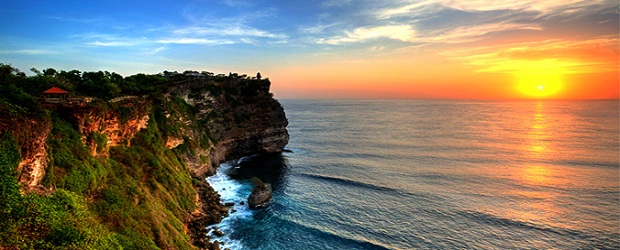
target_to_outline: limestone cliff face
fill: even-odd
[[[18,166],[17,171],[19,176],[19,180],[24,186],[26,190],[33,190],[39,185],[44,175],[49,159],[46,144],[47,135],[50,133],[51,127],[50,121],[45,119],[34,119],[32,120],[27,120],[20,124],[20,129],[17,135],[20,146],[22,160]]]
[[[149,116],[151,104],[148,100],[131,100],[114,103],[119,107],[116,109],[105,109],[96,105],[84,107],[70,108],[61,109],[61,112],[76,124],[78,130],[82,136],[82,140],[90,147],[93,155],[107,152],[107,147],[122,145],[130,146],[131,139],[141,130],[145,128],[149,121]],[[95,141],[89,140],[89,136],[93,133],[105,135],[103,145],[98,145]],[[102,148],[99,153],[96,149],[98,147]]]

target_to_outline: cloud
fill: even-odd
[[[232,44],[235,42],[226,40],[220,40],[201,38],[168,38],[164,39],[158,40],[155,42],[162,44],[198,44],[215,45]]]
[[[313,34],[313,35],[322,33],[323,32],[327,29],[334,27],[338,25],[338,23],[333,23],[331,24],[323,25],[321,24],[313,26],[308,27],[308,26],[299,28],[299,32],[303,34]]]
[[[166,50],[168,48],[165,46],[161,46],[157,47],[147,48],[143,49],[142,54],[147,55],[155,55],[161,52]]]
[[[113,34],[91,33],[87,33],[85,34],[81,34],[73,35],[72,38],[83,40],[83,44],[88,46],[109,47],[127,47],[143,45],[149,43],[148,39],[144,38],[138,38],[126,36],[122,36],[121,34]]]
[[[338,36],[326,39],[319,39],[318,44],[326,44],[337,45],[345,43],[362,42],[368,40],[381,38],[385,38],[389,39],[402,41],[406,42],[410,42],[414,41],[415,36],[415,32],[413,28],[409,25],[389,25],[385,26],[362,27],[354,29],[353,31],[346,31],[344,36]]]
[[[286,38],[288,36],[281,34],[276,34],[272,33],[262,30],[254,28],[241,25],[228,25],[219,27],[215,26],[191,26],[175,29],[172,33],[182,35],[205,36],[207,35],[212,36],[227,36],[250,37],[258,37],[280,39]]]
[[[476,67],[478,72],[488,72],[518,74],[544,74],[549,71],[564,74],[596,73],[617,71],[619,66],[617,58],[619,41],[617,36],[605,36],[592,39],[579,41],[571,41],[554,39],[550,40],[503,45],[482,47],[445,52],[441,54],[469,65]]]
[[[111,20],[106,20],[102,18],[76,18],[72,17],[54,16],[45,16],[45,18],[63,22],[73,22],[89,24],[100,24],[105,22],[109,22]]]
[[[425,32],[416,32],[411,25],[395,25],[368,27],[363,27],[357,28],[352,31],[345,31],[346,36],[336,36],[329,38],[319,39],[317,43],[322,44],[339,45],[349,43],[362,42],[373,39],[384,38],[411,43],[459,43],[470,42],[482,39],[486,35],[497,32],[513,30],[542,30],[541,26],[534,24],[527,24],[507,23],[500,23],[486,24],[449,28]]]
[[[423,1],[415,3],[396,7],[387,8],[380,10],[375,13],[376,17],[380,19],[388,19],[397,16],[407,15],[414,14],[419,15],[425,13],[433,13],[437,12],[442,9],[443,9],[439,3],[435,3],[432,1]]]
[[[398,16],[411,15],[426,15],[430,12],[437,12],[447,8],[470,12],[494,11],[501,10],[524,11],[534,11],[543,14],[549,14],[558,11],[577,11],[582,7],[601,4],[605,4],[611,2],[604,0],[565,0],[561,1],[553,0],[535,0],[513,1],[481,0],[427,0],[423,1],[418,1],[414,3],[408,3],[398,6],[388,7],[377,11],[376,16],[381,19],[387,19]]]
[[[431,32],[424,37],[419,37],[418,42],[431,42],[454,43],[458,43],[469,42],[481,39],[482,37],[491,33],[513,30],[542,30],[542,27],[536,24],[527,24],[511,23],[505,22],[507,23],[494,23],[460,27]]]
[[[86,42],[85,45],[93,46],[110,47],[117,47],[136,46],[137,44],[138,43],[127,41],[95,41],[91,42]]]
[[[242,25],[227,24],[226,26],[217,26],[213,25],[207,26],[198,26],[194,25],[182,27],[164,27],[156,29],[145,30],[135,34],[128,35],[120,33],[118,34],[112,34],[90,33],[74,35],[73,38],[83,40],[83,44],[88,46],[111,47],[119,47],[148,46],[160,44],[178,44],[215,45],[224,45],[241,43],[259,45],[262,39],[266,39],[270,42],[274,42],[278,44],[282,44],[287,42],[287,36],[282,34],[277,34],[262,30]]]
[[[57,54],[57,52],[47,50],[27,49],[20,49],[18,50],[0,50],[0,54],[12,54],[31,55],[38,55],[53,54]]]

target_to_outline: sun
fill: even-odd
[[[558,74],[529,74],[525,73],[517,76],[517,87],[520,92],[530,98],[553,98],[561,91],[563,83],[562,75]]]

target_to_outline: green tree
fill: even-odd
[[[58,72],[54,69],[53,68],[43,69],[43,74],[46,76],[54,77],[56,76]]]

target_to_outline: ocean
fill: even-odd
[[[221,195],[224,202],[235,202],[234,212],[217,225],[225,235],[213,239],[226,242],[221,248],[240,249],[620,249],[620,105],[618,101],[476,101],[450,100],[283,100],[283,104],[289,123],[289,153],[251,156],[222,164],[215,175],[207,179]],[[247,199],[253,186],[250,178],[255,176],[273,185],[274,197],[266,208],[258,210],[247,209]]]

